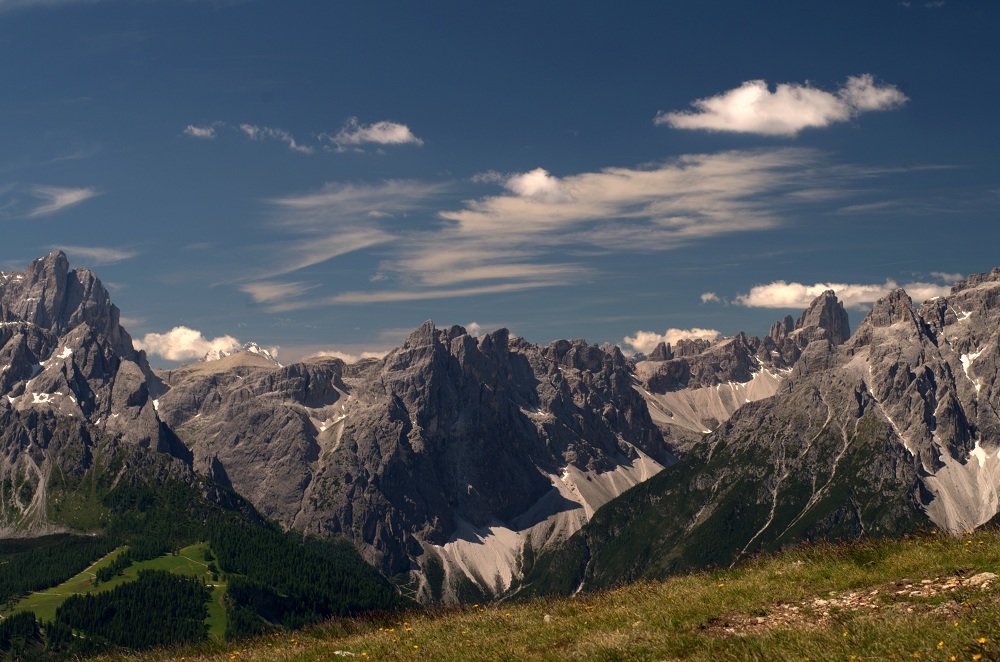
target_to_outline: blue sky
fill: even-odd
[[[856,323],[870,302],[894,284],[907,285],[915,298],[934,295],[958,275],[998,266],[1000,187],[996,29],[1000,8],[990,2],[673,2],[669,3],[519,2],[218,2],[187,0],[0,0],[0,267],[12,270],[58,246],[107,282],[133,336],[143,341],[155,365],[192,358],[210,346],[254,339],[289,360],[320,350],[359,354],[393,347],[420,321],[503,326],[535,342],[575,336],[642,350],[659,338],[744,331],[758,334],[827,284],[837,284]]]

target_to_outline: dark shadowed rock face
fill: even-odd
[[[460,531],[502,526],[520,534],[564,511],[592,509],[638,481],[638,473],[673,462],[673,454],[652,422],[641,396],[633,389],[627,361],[616,347],[608,351],[576,339],[538,346],[510,336],[504,329],[476,338],[457,326],[439,330],[429,321],[414,331],[402,346],[385,357],[348,366],[339,360],[325,359],[280,368],[241,364],[232,357],[165,373],[170,390],[159,401],[159,415],[193,449],[197,468],[224,477],[262,512],[287,526],[327,535],[343,534],[360,545],[368,557],[391,575],[418,570],[434,553],[443,556],[447,572],[459,573],[445,549]],[[603,495],[564,499],[556,477],[570,473],[621,478]],[[493,576],[467,578],[493,591]]]
[[[70,270],[65,255],[59,251],[34,261],[25,272],[0,274],[0,480],[26,489],[0,491],[0,530],[9,534],[42,531],[52,528],[47,518],[47,486],[54,468],[63,476],[78,476],[90,469],[96,456],[113,452],[138,453],[149,450],[183,458],[189,454],[157,419],[153,399],[163,386],[150,370],[144,354],[133,349],[132,340],[119,323],[119,313],[97,276],[84,269]]]

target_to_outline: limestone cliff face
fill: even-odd
[[[333,358],[280,368],[239,362],[239,356],[166,373],[169,390],[159,401],[159,414],[194,451],[196,467],[229,482],[262,512],[289,527],[327,535],[343,534],[361,546],[367,557],[391,575],[418,572],[433,557],[449,561],[445,548],[462,531],[504,526],[528,545],[526,530],[567,510],[585,510],[581,500],[563,499],[553,479],[571,470],[592,476],[626,474],[641,463],[645,472],[675,460],[651,419],[641,397],[633,390],[627,361],[616,348],[609,352],[580,341],[561,341],[541,347],[510,336],[505,329],[476,338],[458,326],[440,330],[428,321],[383,360],[368,360],[349,366]],[[446,566],[456,581],[469,581],[492,593],[494,576]],[[594,508],[637,482],[634,478],[589,506]],[[522,516],[533,511],[540,522],[525,522]]]
[[[773,397],[742,406],[728,421],[694,446],[682,461],[608,506],[571,542],[569,555],[580,563],[574,582],[596,587],[639,576],[651,576],[710,563],[729,564],[749,554],[804,540],[853,538],[864,535],[894,535],[935,525],[952,533],[972,529],[994,519],[1000,509],[1000,418],[1000,269],[956,284],[950,295],[918,306],[900,289],[879,300],[851,338],[838,345],[843,333],[814,333]],[[787,322],[778,324],[772,336],[789,335]]]
[[[842,344],[850,336],[847,312],[831,290],[815,298],[796,323],[790,315],[772,325],[769,335],[762,338],[740,334],[714,342],[703,340],[681,340],[675,348],[662,343],[645,359],[634,366],[636,388],[647,401],[652,417],[670,443],[683,452],[689,450],[701,437],[717,428],[745,404],[773,396],[811,342],[834,346]]]
[[[928,525],[955,532],[985,524],[1000,510],[1000,269],[957,283],[949,296],[916,306],[901,289],[878,301],[853,335],[835,293],[824,293],[797,319],[783,318],[762,339],[741,334],[715,342],[687,341],[660,346],[644,361],[629,360],[616,348],[569,339],[538,346],[501,330],[480,336],[426,322],[389,355],[348,365],[337,359],[317,359],[282,367],[257,346],[156,375],[120,324],[118,311],[94,273],[71,268],[59,252],[36,260],[22,273],[0,273],[0,535],[30,535],[82,524],[67,520],[65,507],[81,478],[98,474],[109,484],[141,472],[191,481],[209,479],[232,486],[262,513],[288,528],[350,539],[374,563],[424,601],[500,595],[538,582],[540,569],[559,549],[573,589],[712,563],[725,563],[800,540],[896,534]]]
[[[70,270],[65,254],[59,251],[34,261],[25,272],[0,274],[0,492],[0,532],[9,535],[43,532],[58,526],[49,521],[48,489],[55,471],[62,483],[86,473],[93,465],[96,457],[119,453],[138,463],[147,451],[161,454],[181,472],[188,453],[157,417],[152,399],[163,386],[150,369],[144,354],[133,349],[131,338],[119,323],[119,313],[97,276],[84,269]]]

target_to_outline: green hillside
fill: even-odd
[[[328,619],[372,612],[387,613],[413,606],[346,541],[317,539],[297,533],[286,533],[262,519],[238,500],[223,492],[219,503],[207,499],[188,486],[168,481],[158,485],[142,484],[120,485],[101,498],[108,515],[105,531],[89,536],[62,534],[30,539],[0,540],[0,659],[54,659],[119,650],[137,650],[171,644],[236,640],[272,632],[284,632]]]
[[[207,584],[212,586],[212,599],[208,606],[209,616],[207,620],[210,637],[221,640],[224,636],[226,625],[225,607],[223,602],[226,586],[223,580],[213,581],[207,564],[204,560],[209,548],[206,543],[197,543],[179,550],[177,554],[169,553],[153,559],[133,563],[120,574],[107,581],[95,583],[95,574],[102,568],[108,566],[125,551],[124,547],[118,548],[66,582],[49,589],[32,593],[17,603],[11,612],[32,611],[39,620],[47,622],[55,620],[58,607],[70,596],[106,592],[120,585],[136,580],[141,570],[160,570],[174,574],[201,578]]]
[[[481,660],[545,660],[568,659],[631,660],[993,660],[1000,658],[1000,584],[981,573],[1000,573],[1000,533],[982,532],[960,538],[933,536],[845,545],[815,545],[749,561],[736,569],[697,573],[568,598],[534,600],[510,604],[482,605],[382,619],[343,619],[297,633],[269,636],[231,647],[213,646],[156,653],[151,659],[251,660],[410,659]]]

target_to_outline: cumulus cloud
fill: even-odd
[[[192,125],[188,124],[183,131],[183,134],[194,138],[210,140],[216,138],[216,128],[214,125],[202,126]]]
[[[733,132],[778,136],[793,136],[806,128],[819,128],[845,121],[865,112],[895,109],[909,100],[897,87],[887,84],[878,84],[870,73],[849,77],[843,86],[832,92],[813,87],[809,84],[781,83],[772,92],[765,80],[748,80],[738,87],[710,97],[695,100],[692,104],[695,109],[690,111],[660,112],[653,122],[681,129]]]
[[[77,258],[91,265],[106,265],[128,260],[140,254],[137,250],[108,247],[57,245],[53,249],[63,250],[72,260]]]
[[[705,292],[700,295],[700,299],[702,303],[720,302],[719,296],[714,292]]]
[[[322,134],[318,137],[338,148],[346,146],[357,146],[365,144],[388,145],[423,145],[423,140],[416,136],[407,125],[390,121],[380,121],[369,124],[361,124],[355,116],[347,120],[342,128],[335,134]]]
[[[946,296],[950,291],[950,284],[924,282],[914,282],[899,284],[896,280],[888,279],[884,283],[867,284],[830,282],[810,284],[780,280],[752,287],[749,292],[735,297],[734,302],[745,307],[801,309],[807,307],[818,296],[827,290],[835,291],[839,300],[848,308],[862,309],[869,306],[895,289],[901,287],[918,303],[937,296]]]
[[[86,187],[80,188],[75,188],[44,186],[34,186],[30,190],[31,195],[44,201],[42,204],[36,206],[27,213],[27,217],[38,217],[52,214],[77,205],[100,194],[93,188]]]
[[[663,333],[639,330],[632,336],[624,337],[624,343],[629,346],[636,352],[648,354],[661,342],[673,345],[683,339],[701,339],[713,341],[721,337],[721,332],[715,329],[695,328],[688,329],[670,328]]]
[[[243,344],[233,336],[226,335],[208,339],[200,331],[184,326],[177,326],[164,333],[148,333],[140,340],[135,341],[136,348],[144,350],[149,354],[159,356],[169,361],[184,361],[203,358],[207,353],[220,351],[231,352],[240,348]]]

